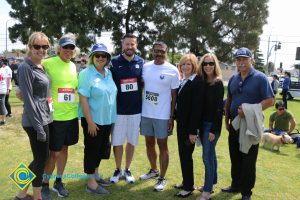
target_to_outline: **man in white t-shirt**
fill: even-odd
[[[11,107],[11,106],[9,102],[9,99],[10,93],[12,89],[12,71],[10,67],[6,64],[4,67],[5,73],[6,71],[6,75],[7,89],[8,89],[7,93],[5,97],[5,105],[7,112],[6,117],[10,118],[14,117],[12,116]]]
[[[5,98],[8,93],[9,93],[9,89],[11,81],[11,77],[6,69],[6,65],[5,65],[3,60],[0,60],[0,126],[6,125],[6,114],[7,112],[5,106]]]
[[[152,52],[154,60],[145,64],[143,70],[144,90],[144,94],[142,106],[141,134],[145,136],[147,154],[151,167],[150,171],[146,174],[140,176],[140,180],[145,180],[159,176],[158,181],[154,187],[154,190],[158,191],[162,191],[166,185],[165,175],[169,164],[169,155],[167,142],[168,136],[173,131],[174,119],[174,111],[176,99],[176,90],[179,86],[179,73],[176,67],[166,61],[167,55],[167,45],[162,42],[155,42],[152,48]],[[159,149],[160,174],[158,171],[156,162],[157,158],[157,154],[155,148],[155,139],[156,139]]]

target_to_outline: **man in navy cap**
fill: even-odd
[[[241,105],[245,103],[252,104],[261,104],[261,110],[264,110],[274,104],[274,94],[266,76],[257,70],[252,66],[253,60],[251,51],[247,48],[244,47],[237,50],[234,55],[235,61],[238,71],[238,72],[231,77],[228,84],[228,95],[225,110],[225,121],[226,127],[229,132],[229,148],[231,163],[231,175],[232,181],[230,187],[222,189],[222,192],[232,193],[241,192],[242,196],[242,200],[247,200],[251,199],[252,191],[251,191],[255,184],[256,172],[256,163],[259,144],[252,144],[247,153],[243,153],[240,148],[240,129],[236,130],[232,127],[232,122],[238,115],[241,119],[246,117]]]

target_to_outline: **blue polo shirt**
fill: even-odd
[[[253,68],[251,68],[251,70],[249,74],[243,82],[241,76],[239,72],[233,75],[230,79],[228,85],[228,97],[232,98],[232,101],[230,109],[230,113],[232,120],[238,113],[238,107],[243,103],[247,103],[254,104],[259,103],[265,99],[272,97],[274,97],[274,94],[270,84],[268,81],[267,77],[261,72]]]
[[[110,64],[110,69],[112,73],[113,78],[118,89],[117,102],[117,114],[124,115],[128,115],[137,114],[141,113],[142,105],[142,72],[144,61],[140,56],[134,55],[134,58],[130,61],[125,59],[121,53],[120,55],[113,57]]]
[[[97,71],[93,65],[88,67],[79,74],[78,93],[88,98],[88,102],[91,116],[94,122],[99,125],[108,125],[114,123],[116,120],[116,103],[117,89],[113,80],[111,72],[107,69],[105,69],[105,77]],[[85,117],[82,108],[81,104],[79,104],[78,113],[80,118]]]

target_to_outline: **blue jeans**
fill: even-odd
[[[212,185],[217,183],[217,161],[215,147],[220,135],[220,133],[213,133],[215,134],[215,138],[211,143],[208,139],[211,126],[212,122],[204,122],[203,125],[203,132],[202,139],[203,153],[202,157],[205,168],[205,179],[204,184],[203,191],[207,192],[211,192],[213,187],[214,186]]]

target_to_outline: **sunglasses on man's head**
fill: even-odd
[[[49,45],[32,45],[32,47],[36,50],[38,50],[42,48],[44,50],[45,50],[49,49]]]
[[[215,64],[215,62],[202,62],[202,65],[203,67],[209,65],[210,66],[214,66]]]
[[[100,58],[107,58],[108,57],[107,54],[95,54],[94,57],[98,58],[102,57]]]
[[[69,44],[62,47],[64,49],[74,50],[75,49],[75,45]]]

